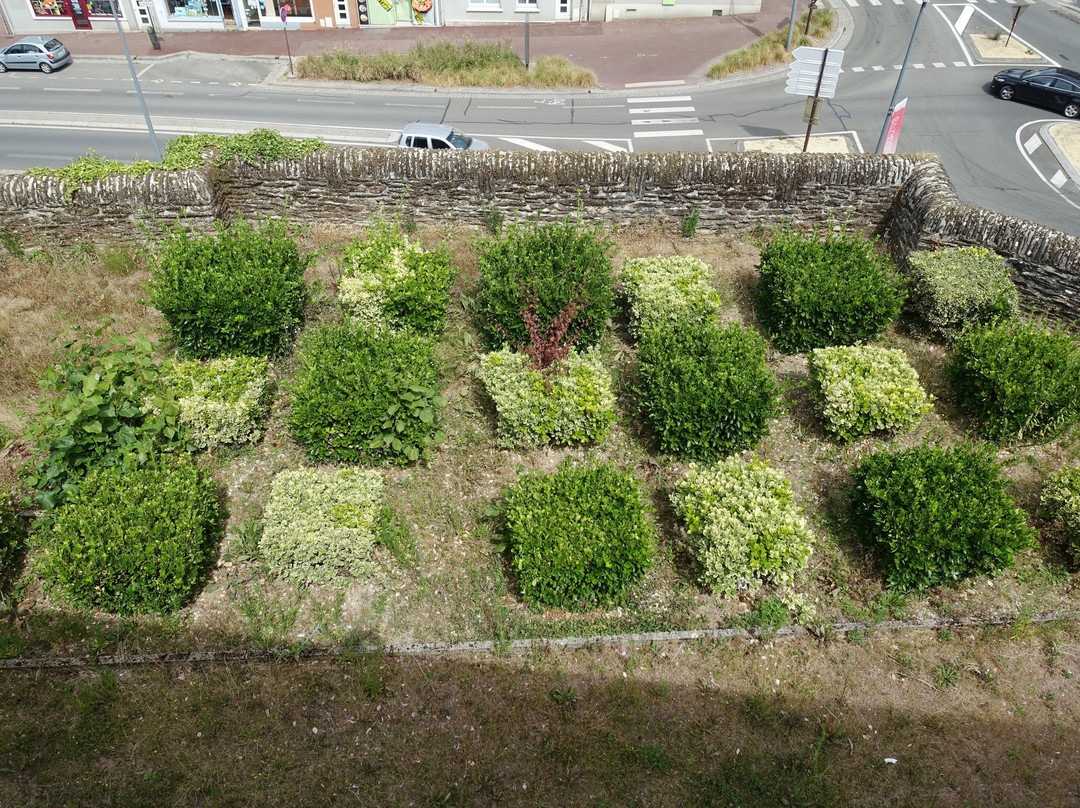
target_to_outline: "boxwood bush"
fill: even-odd
[[[568,217],[559,222],[515,224],[508,227],[502,238],[482,241],[478,245],[480,277],[476,306],[477,320],[487,345],[495,350],[506,345],[516,348],[528,344],[531,337],[523,312],[533,310],[542,329],[546,327],[571,306],[576,310],[567,330],[569,335],[581,334],[577,346],[584,348],[594,345],[606,328],[613,309],[612,242],[597,226],[588,226]]]
[[[691,464],[685,477],[676,484],[671,500],[687,531],[687,545],[698,568],[701,583],[720,595],[731,596],[740,590],[753,590],[765,583],[781,586],[790,585],[798,572],[805,568],[812,553],[813,535],[795,502],[790,485],[782,473],[755,457],[746,462],[733,456],[707,468]]]
[[[346,314],[372,326],[388,325],[394,328],[411,328],[421,333],[433,334],[443,327],[450,298],[448,291],[457,274],[451,263],[450,251],[444,247],[426,252],[420,244],[409,240],[397,223],[384,221],[376,224],[368,235],[357,238],[343,249],[341,260],[342,275],[339,284],[339,303]]]
[[[1080,565],[1080,466],[1063,469],[1051,475],[1044,484],[1040,501],[1043,514],[1060,528],[1067,549],[1075,562]]]
[[[875,241],[845,231],[813,230],[804,234],[788,229],[773,233],[761,249],[757,299],[759,314],[776,347],[785,353],[797,353],[815,348],[849,344],[875,339],[898,314],[904,299],[901,282],[890,259],[877,250]]]
[[[193,598],[222,537],[223,514],[212,477],[185,459],[175,459],[157,466],[127,470],[117,467],[88,472],[81,485],[57,511],[51,534],[47,537],[42,568],[46,579],[79,605],[123,614],[175,611]]]
[[[170,326],[178,351],[185,356],[201,359],[240,355],[275,356],[286,353],[301,322],[309,294],[302,275],[314,258],[301,255],[283,220],[266,220],[260,227],[239,219],[226,228],[219,224],[214,234],[191,232],[179,225],[167,230],[167,235],[150,256],[150,298]]]
[[[572,352],[546,372],[534,369],[527,356],[507,348],[485,355],[480,362],[479,376],[497,409],[499,442],[504,446],[540,446],[548,443],[569,444],[603,440],[615,418],[615,401],[609,364],[596,347],[584,352]]]
[[[1015,554],[1032,543],[1034,532],[1027,526],[1025,514],[1012,503],[999,467],[990,451],[961,442],[950,448],[923,446],[897,452],[883,451],[870,455],[855,469],[849,494],[855,531],[860,539],[878,552],[889,584],[906,590],[948,584],[977,574],[990,573],[1011,564]]]
[[[629,331],[638,338],[646,331],[660,327],[672,327],[682,323],[710,321],[718,317],[721,307],[720,295],[711,285],[712,269],[700,259],[690,256],[671,256],[629,259],[624,262],[619,278],[621,292],[627,303],[629,316]]]
[[[1002,321],[995,324],[976,327],[962,333],[955,343],[955,351],[946,369],[959,404],[973,416],[982,435],[993,441],[1043,440],[1055,436],[1075,424],[1080,416],[1080,355],[1074,335],[1040,322]]]
[[[304,585],[330,582],[342,575],[361,576],[374,570],[373,555],[382,507],[384,480],[380,473],[372,470],[344,469],[335,472],[312,469],[298,469],[279,472],[273,480],[271,495],[263,514],[263,529],[259,544],[261,554],[271,571],[282,578]]]
[[[505,492],[503,507],[503,529],[511,561],[523,597],[529,604],[577,608],[624,603],[629,589],[643,578],[655,554],[654,529],[646,517],[649,510],[632,475],[602,464],[586,468],[573,468],[565,464],[555,474],[529,474]]]
[[[161,368],[154,359],[152,343],[143,338],[130,339],[116,335],[104,341],[101,329],[93,335],[82,334],[62,346],[57,363],[45,373],[39,383],[46,392],[26,435],[34,447],[33,461],[22,467],[27,485],[36,490],[35,499],[42,507],[53,508],[78,486],[80,478],[90,470],[118,466],[130,469],[154,460],[160,454],[187,450],[186,432],[179,420],[179,408],[175,400],[168,396],[161,379]]]
[[[777,411],[777,384],[766,364],[766,343],[757,333],[733,323],[723,328],[711,323],[691,323],[674,328],[662,328],[646,332],[638,346],[639,400],[643,415],[660,450],[696,459],[711,461],[746,446],[754,446],[768,431],[768,419]]]
[[[353,463],[368,462],[405,464],[430,455],[431,448],[445,439],[438,425],[438,410],[446,404],[437,387],[437,368],[431,339],[409,332],[379,331],[348,321],[316,327],[302,342],[298,357],[300,365],[290,388],[291,405],[288,422],[292,435],[305,449],[312,462],[337,461]]]
[[[178,363],[163,374],[163,381],[171,397],[178,401],[180,422],[187,426],[190,443],[200,448],[257,441],[261,435],[261,425],[272,403],[273,387],[268,359],[264,357],[233,357],[212,360],[205,364],[195,360]]]
[[[849,346],[813,349],[808,356],[809,375],[812,391],[827,429],[843,440],[850,440],[881,430],[905,431],[915,425],[932,407],[931,400],[920,384],[917,373],[901,350],[872,346]]]
[[[980,247],[961,248],[911,252],[907,259],[911,293],[908,306],[932,335],[951,342],[966,328],[1017,317],[1019,313],[1019,295],[1012,279],[1009,265],[991,250]]]

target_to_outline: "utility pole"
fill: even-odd
[[[922,15],[929,2],[922,0],[905,56],[891,100],[875,150],[875,153],[881,154],[890,119],[895,111],[903,79]]]

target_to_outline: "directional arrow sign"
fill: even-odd
[[[818,48],[806,46],[799,46],[792,53],[796,60],[814,63],[820,66],[826,50],[828,50],[827,58],[825,60],[827,64],[831,64],[840,65],[843,59],[844,51],[840,49],[832,49]]]
[[[791,64],[785,89],[785,93],[830,98],[834,97],[837,82],[841,67],[844,51],[802,46],[792,51],[797,60]]]

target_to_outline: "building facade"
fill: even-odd
[[[146,30],[152,26],[159,31],[228,30],[291,29],[347,28],[400,25],[522,24],[528,14],[530,21],[551,23],[598,20],[675,18],[755,13],[760,10],[760,0],[648,0],[628,3],[623,0],[0,0],[0,28],[6,35],[49,34],[59,35],[72,30],[115,29],[114,6],[125,31]]]

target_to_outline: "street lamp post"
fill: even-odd
[[[895,111],[904,75],[921,19],[923,13],[929,4],[928,0],[922,0],[909,43],[893,94],[890,102],[890,106],[885,118],[881,132],[874,152],[881,154],[890,120]]]
[[[524,8],[518,7],[517,12],[525,14],[524,53],[524,66],[528,72],[530,64],[530,19],[531,15],[539,11],[538,4],[538,0],[527,0]]]
[[[163,156],[145,101],[140,84],[120,22],[117,10],[117,4],[120,0],[112,0],[112,9],[114,21],[123,46],[125,55],[135,87],[138,100],[142,110],[148,131],[152,140],[156,155],[159,163],[163,162]]]

